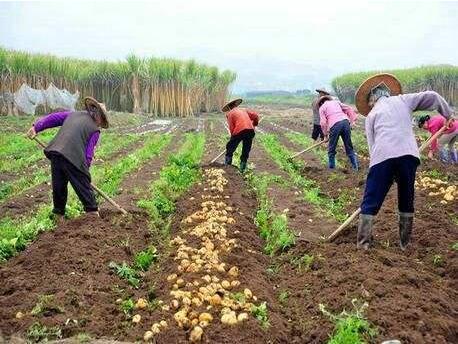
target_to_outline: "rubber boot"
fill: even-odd
[[[241,160],[240,165],[240,172],[243,173],[246,171],[247,166],[247,162],[242,162]]]
[[[450,152],[450,159],[453,164],[458,164],[458,151],[456,149],[452,149]]]
[[[352,154],[354,155],[349,156],[349,159],[351,163],[352,167],[353,170],[357,171],[359,170],[359,166],[358,161],[356,154]]]
[[[410,241],[413,225],[413,213],[406,213],[400,212],[399,215],[399,228],[400,242],[400,246],[402,250],[405,250]]]
[[[331,169],[335,169],[335,164],[336,166],[335,159],[335,155],[334,157],[330,157],[329,155],[328,159],[329,163],[328,161],[328,167]]]
[[[441,149],[440,149],[439,153],[440,161],[444,163],[448,163],[449,161],[449,154],[447,150],[448,149],[443,148]]]
[[[226,154],[225,159],[225,165],[232,165],[232,158],[231,156],[227,156]]]
[[[372,237],[373,221],[374,217],[373,215],[361,214],[359,218],[359,224],[357,236],[357,248],[360,249],[368,250],[372,241]]]
[[[52,213],[50,217],[55,223],[58,227],[59,226],[65,223],[65,215],[60,214]]]

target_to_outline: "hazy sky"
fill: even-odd
[[[113,60],[122,59],[131,52],[143,56],[164,56],[196,60],[236,71],[238,76],[234,91],[260,89],[296,89],[312,87],[327,83],[335,76],[343,72],[445,63],[458,65],[458,2],[426,1],[350,1],[234,0],[228,1],[206,0],[152,0],[143,2],[126,1],[122,2],[105,1],[79,2],[75,1],[33,2],[0,2],[0,45],[9,48],[60,55]]]

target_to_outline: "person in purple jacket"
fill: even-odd
[[[86,111],[65,111],[52,113],[36,121],[26,134],[32,139],[40,132],[49,128],[61,127],[54,138],[50,142],[44,151],[51,164],[53,199],[53,212],[59,221],[64,218],[68,192],[67,188],[68,182],[72,185],[86,212],[98,214],[98,207],[91,184],[91,176],[89,170],[94,154],[95,148],[100,136],[100,128],[108,128],[109,125],[105,105],[87,96],[84,100]]]
[[[438,93],[431,91],[409,94],[403,94],[400,82],[392,74],[378,74],[363,82],[357,91],[355,97],[356,106],[359,112],[366,117],[365,128],[370,156],[370,164],[362,203],[357,236],[357,247],[366,250],[370,247],[372,239],[373,219],[378,212],[393,182],[397,183],[398,199],[400,247],[403,251],[410,241],[413,226],[414,206],[414,185],[417,168],[420,162],[419,157],[419,151],[413,130],[411,118],[412,112],[419,110],[437,110],[450,124],[452,111],[447,103]]]

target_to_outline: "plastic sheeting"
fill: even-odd
[[[36,106],[42,105],[51,109],[52,110],[59,108],[70,110],[74,110],[79,97],[79,92],[72,94],[65,89],[61,90],[51,83],[46,90],[38,90],[30,87],[25,83],[21,85],[18,91],[14,93],[14,101],[17,108],[24,113],[32,115],[35,114]]]

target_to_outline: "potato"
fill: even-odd
[[[136,309],[143,309],[147,307],[148,303],[145,299],[141,298],[139,298],[136,303],[135,306]]]
[[[167,277],[167,281],[170,281],[168,282],[172,281],[177,278],[177,274],[173,273],[175,274],[172,274],[168,276]]]
[[[203,333],[203,329],[199,326],[195,326],[192,330],[190,334],[190,341],[194,343],[196,342],[200,342],[202,338]]]
[[[246,299],[250,299],[253,295],[250,289],[246,288],[244,290],[244,294],[246,298]]]
[[[133,316],[132,321],[134,323],[139,323],[141,320],[141,315],[137,314]]]
[[[151,328],[151,332],[154,334],[157,334],[161,332],[161,325],[158,323],[154,323]]]
[[[217,294],[214,295],[210,298],[209,303],[214,306],[220,305],[221,303],[221,297]]]
[[[152,339],[154,335],[152,331],[147,331],[144,333],[144,337],[143,338],[145,342],[146,340],[146,342],[151,340]]]
[[[236,313],[233,311],[230,312],[225,314],[221,316],[221,322],[225,325],[233,326],[233,325],[237,324],[237,320]]]
[[[244,312],[245,313],[240,313],[237,317],[237,321],[240,322],[242,322],[248,319],[248,314]]]
[[[199,321],[201,322],[205,321],[209,323],[213,320],[213,316],[209,313],[204,312],[206,313],[201,313],[199,316]]]
[[[16,313],[15,317],[16,319],[20,319],[23,318],[24,314],[23,313],[19,311],[19,312]]]
[[[235,266],[233,266],[233,267],[229,269],[228,274],[232,277],[237,277],[239,273],[238,268]]]

